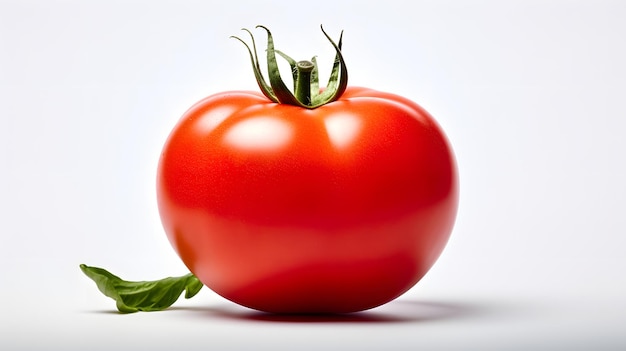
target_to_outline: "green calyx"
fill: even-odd
[[[336,100],[343,94],[347,86],[348,76],[346,66],[341,51],[343,31],[341,34],[337,45],[321,27],[323,33],[337,51],[328,83],[325,90],[320,92],[319,81],[319,73],[315,56],[309,61],[296,61],[280,51],[275,49],[271,32],[265,27],[260,25],[256,28],[263,28],[267,33],[268,38],[267,49],[267,58],[269,85],[261,72],[254,37],[248,29],[242,29],[250,35],[252,42],[252,48],[243,40],[235,36],[230,37],[238,40],[244,44],[248,50],[255,77],[260,88],[264,95],[273,102],[298,106],[309,109],[313,109]],[[294,84],[293,92],[289,90],[281,78],[277,62],[276,53],[290,63]]]

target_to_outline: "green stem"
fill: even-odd
[[[338,43],[335,43],[321,27],[322,32],[332,45],[336,52],[335,58],[327,86],[322,92],[319,88],[319,77],[315,57],[311,61],[303,61],[297,62],[283,53],[275,49],[271,33],[265,26],[256,26],[267,31],[267,57],[269,85],[265,80],[261,72],[256,51],[256,46],[252,36],[252,48],[241,39],[237,37],[233,37],[243,43],[248,50],[256,80],[264,95],[274,102],[298,106],[309,109],[314,109],[323,105],[338,100],[346,90],[348,79],[347,69],[341,52],[343,32],[340,36]],[[290,91],[285,84],[281,77],[275,55],[278,54],[289,62],[294,78],[294,92]]]
[[[315,67],[313,63],[309,61],[299,61],[296,65],[297,72],[297,76],[295,84],[295,96],[298,101],[304,105],[309,106],[312,104],[311,97],[311,75],[314,68]]]

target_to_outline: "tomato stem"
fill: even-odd
[[[311,61],[302,60],[296,63],[297,74],[295,84],[295,96],[298,101],[307,106],[309,106],[312,104],[311,97],[311,78],[312,72],[315,66]]]
[[[298,106],[309,109],[313,109],[337,100],[346,90],[348,78],[347,70],[343,56],[341,52],[343,31],[337,44],[331,39],[321,26],[320,27],[324,35],[335,49],[336,54],[331,73],[326,88],[321,92],[319,88],[319,74],[315,56],[309,61],[297,62],[287,55],[280,51],[275,49],[272,34],[265,26],[256,26],[265,30],[267,34],[267,59],[269,83],[265,80],[261,72],[254,38],[250,30],[244,29],[252,38],[252,48],[240,38],[235,36],[230,37],[242,42],[248,51],[255,77],[260,88],[264,95],[273,102]],[[290,64],[294,82],[294,92],[289,90],[280,76],[276,55],[281,56]]]

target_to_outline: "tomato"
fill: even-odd
[[[424,109],[406,98],[365,88],[348,87],[338,99],[313,109],[273,102],[261,93],[242,91],[223,92],[203,99],[185,113],[174,128],[164,146],[158,168],[157,191],[160,216],[169,240],[187,267],[205,285],[228,300],[258,310],[277,313],[343,313],[369,309],[393,300],[415,285],[427,272],[441,253],[452,231],[458,204],[458,181],[454,157],[449,142],[438,124]]]

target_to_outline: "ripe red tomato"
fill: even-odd
[[[237,91],[217,94],[200,101],[184,114],[169,136],[160,159],[157,185],[158,203],[163,225],[170,241],[186,265],[206,286],[227,299],[257,310],[284,313],[340,313],[369,309],[393,300],[416,284],[426,273],[441,253],[451,233],[458,206],[458,182],[454,157],[450,145],[440,127],[424,109],[404,97],[363,88],[350,87],[338,100],[314,109],[274,103],[260,93]]]

